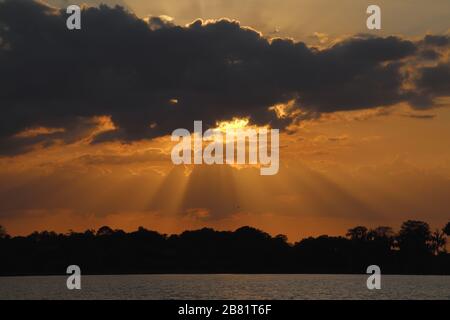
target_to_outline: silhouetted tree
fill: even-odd
[[[93,229],[89,229],[84,232],[84,236],[89,237],[93,237],[95,234],[95,230]]]
[[[450,236],[450,223],[449,221],[443,229],[443,232],[448,236]]]
[[[438,255],[440,253],[445,251],[446,239],[444,235],[444,232],[438,229],[437,229],[432,233],[431,238],[431,248],[434,254]]]
[[[368,229],[366,227],[362,226],[359,226],[349,229],[345,236],[349,237],[352,240],[362,241],[367,240],[368,233]]]
[[[430,248],[429,243],[431,240],[431,234],[429,226],[426,222],[420,221],[408,220],[402,224],[401,229],[397,237],[397,241],[401,252],[412,255],[417,254],[425,254],[430,252]]]
[[[98,236],[109,236],[113,234],[115,232],[108,226],[104,226],[100,228],[99,228],[96,234]]]
[[[393,247],[395,235],[394,232],[391,227],[385,226],[380,226],[376,228],[369,231],[367,236],[368,240],[372,242],[376,247],[377,248],[381,250],[388,251]]]
[[[4,227],[0,225],[0,239],[8,237],[7,236],[7,235],[6,231]]]
[[[288,237],[286,235],[282,234],[279,234],[275,236],[275,239],[283,243],[287,243],[288,241]]]
[[[115,229],[113,232],[114,235],[117,236],[126,236],[126,232],[124,230],[120,229]]]
[[[0,240],[0,250],[2,258],[0,265],[0,275],[64,274],[68,265],[75,264],[82,266],[85,274],[104,274],[185,273],[360,273],[371,264],[381,265],[385,273],[410,274],[450,274],[450,255],[443,250],[443,232],[430,233],[428,224],[420,221],[406,221],[398,235],[399,251],[392,248],[393,232],[391,228],[382,226],[369,231],[364,227],[360,226],[350,229],[346,238],[323,235],[304,239],[294,245],[288,244],[286,235],[278,235],[273,237],[268,233],[248,226],[232,231],[219,231],[209,228],[185,232],[169,236],[140,227],[136,231],[128,233],[122,230],[114,230],[106,226],[102,227],[96,232],[92,230],[62,234],[46,231],[33,233],[26,237],[18,236]]]
[[[391,227],[385,226],[380,226],[378,227],[370,230],[368,234],[369,241],[370,240],[385,239],[389,239],[394,237],[394,232]]]

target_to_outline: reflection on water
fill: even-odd
[[[118,275],[114,276],[82,276],[82,290],[67,290],[65,276],[25,277],[0,277],[0,299],[450,299],[450,276],[382,276],[382,290],[368,290],[366,286],[367,276],[363,275]]]

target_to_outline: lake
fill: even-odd
[[[367,275],[244,275],[216,274],[214,275],[124,275],[102,276],[82,276],[81,282],[82,290],[68,290],[66,286],[67,276],[0,277],[0,299],[156,299],[256,299],[450,299],[450,276],[412,276],[382,275],[382,288],[378,290],[368,290],[366,286]]]

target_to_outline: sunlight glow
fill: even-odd
[[[217,129],[223,132],[225,132],[228,130],[238,129],[242,129],[246,127],[249,123],[249,119],[247,118],[235,118],[231,119],[233,120],[227,121],[216,122]]]

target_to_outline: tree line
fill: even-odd
[[[84,274],[186,273],[365,273],[367,266],[374,264],[380,266],[382,273],[399,274],[450,274],[450,255],[446,250],[447,237],[450,236],[450,222],[441,229],[432,231],[426,222],[409,220],[404,222],[398,232],[387,226],[382,226],[372,229],[360,226],[349,229],[345,236],[327,236],[309,237],[292,244],[288,242],[285,235],[272,236],[265,232],[248,226],[242,227],[234,231],[218,231],[208,228],[192,231],[186,231],[177,235],[166,235],[140,227],[135,231],[129,233],[105,226],[97,230],[87,230],[81,233],[72,231],[65,234],[46,231],[33,233],[27,236],[9,236],[4,228],[0,226],[0,275],[30,275],[65,274],[67,266],[74,264],[79,266]]]

